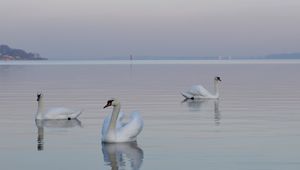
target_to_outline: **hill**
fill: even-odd
[[[38,53],[27,52],[21,49],[15,49],[11,48],[7,45],[0,45],[0,60],[47,60],[46,58],[42,58]]]

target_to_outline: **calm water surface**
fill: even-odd
[[[41,169],[45,170],[68,169],[80,170],[85,169],[141,169],[145,170],[160,169],[166,169],[179,170],[183,169],[228,170],[238,169],[255,170],[300,170],[300,64],[254,64],[155,64],[128,64],[43,65],[0,65],[0,169],[16,170],[21,169]],[[120,99],[122,103],[122,110],[126,113],[138,110],[144,119],[144,129],[138,138],[137,143],[113,144],[100,144],[102,120],[112,109],[101,109],[112,96]],[[40,90],[44,91],[46,108],[62,106],[77,109],[84,108],[84,112],[78,120],[66,121],[35,121],[34,116],[37,108],[36,93]],[[186,89],[192,85],[202,83],[208,90],[213,91],[213,78],[217,74],[223,79],[220,90],[221,96],[220,100],[198,101],[183,101],[180,91]]]

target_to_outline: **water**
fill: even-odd
[[[298,75],[300,71],[300,63],[285,62],[281,64],[277,62],[237,63],[224,62],[210,63],[163,63],[114,63],[56,64],[1,64],[0,70],[0,169],[42,169],[46,170],[63,169],[170,169],[214,169],[280,170],[284,169],[295,170],[300,168],[300,80]],[[103,145],[100,140],[100,133],[103,119],[112,109],[102,109],[110,97],[118,97],[122,104],[122,110],[126,113],[138,110],[144,119],[144,129],[138,138],[137,143]],[[45,95],[46,108],[61,106],[77,109],[84,108],[84,113],[76,121],[54,121],[35,122],[34,117],[37,108],[36,93],[41,90]],[[192,85],[202,83],[209,91],[213,91],[213,78],[217,74],[222,79],[220,100],[198,101],[184,101],[179,92]]]

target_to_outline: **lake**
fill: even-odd
[[[78,170],[83,169],[140,169],[144,170],[163,169],[180,170],[184,169],[229,170],[237,169],[256,170],[300,170],[300,62],[291,60],[273,61],[161,61],[80,61],[0,62],[0,169],[16,170],[21,169],[41,169],[45,170],[68,169]],[[121,102],[122,106],[121,110],[127,114],[137,110],[144,118],[144,128],[138,138],[136,143],[106,144],[101,144],[101,133],[102,121],[107,114],[111,113],[112,109],[102,109],[106,102],[113,97],[118,98]],[[38,91],[43,91],[46,108],[63,106],[74,109],[84,109],[83,113],[78,120],[65,121],[35,121],[35,115],[37,107],[36,95]],[[209,90],[213,91],[213,76],[220,76],[222,80],[220,88],[220,100],[190,100],[184,101],[180,93],[195,84],[201,84]]]

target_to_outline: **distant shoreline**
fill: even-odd
[[[21,66],[30,65],[42,66],[45,65],[45,66],[50,65],[71,65],[69,66],[76,65],[147,65],[156,64],[158,65],[163,64],[167,65],[194,64],[222,64],[220,65],[227,64],[300,64],[300,60],[290,59],[283,60],[283,59],[266,60],[258,59],[260,60],[255,60],[251,59],[253,60],[34,60],[28,61],[30,60],[24,60],[0,61],[0,66],[9,65]]]
[[[237,57],[225,56],[221,56],[215,57],[217,56],[205,57],[183,56],[174,57],[170,56],[155,56],[157,57],[149,56],[137,56],[123,57],[125,56],[117,57],[87,57],[83,58],[79,57],[75,57],[71,59],[67,58],[51,58],[48,60],[129,60],[127,61],[134,60],[271,60],[275,59],[282,60],[299,59],[300,61],[300,53],[293,53],[291,54],[278,54],[263,56],[248,56]]]
[[[47,60],[47,58],[45,58],[41,57],[39,53],[37,53],[27,52],[21,49],[16,49],[12,48],[7,45],[0,45],[0,61],[8,61],[25,60]]]

